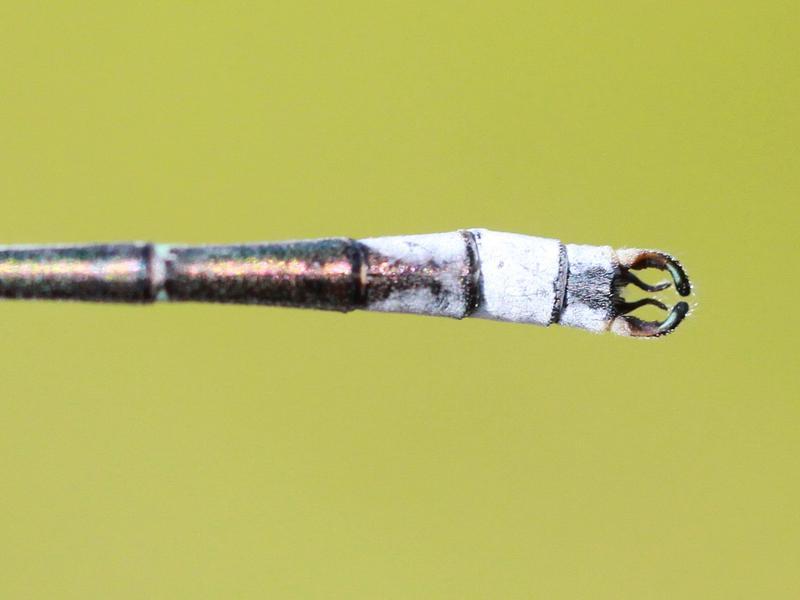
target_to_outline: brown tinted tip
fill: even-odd
[[[667,316],[663,321],[646,321],[634,316],[624,315],[620,316],[616,319],[624,321],[624,326],[620,328],[618,324],[614,329],[618,333],[633,337],[660,337],[672,333],[689,313],[689,305],[685,302],[678,302],[671,310]]]
[[[658,337],[666,335],[675,330],[688,314],[690,310],[688,302],[682,301],[678,302],[670,309],[662,302],[655,298],[646,298],[633,302],[627,302],[621,297],[620,289],[630,284],[649,292],[659,292],[671,286],[670,281],[652,285],[645,283],[630,271],[652,268],[668,272],[678,294],[684,297],[689,296],[692,291],[691,283],[685,270],[678,260],[664,252],[652,250],[624,249],[617,251],[620,267],[615,281],[617,294],[614,300],[615,318],[611,328],[618,334],[636,337]],[[669,312],[662,321],[648,321],[629,314],[644,305],[652,305]]]

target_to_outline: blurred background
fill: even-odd
[[[0,597],[25,598],[800,598],[800,419],[796,316],[798,252],[800,13],[797,2],[263,2],[70,2],[3,2],[0,6],[0,239],[5,243],[148,240],[196,243],[421,233],[485,227],[588,243],[662,248],[681,258],[695,283],[697,308],[675,335],[651,343],[565,329],[366,313],[340,314],[273,308],[185,305],[147,307],[3,302],[0,324]]]

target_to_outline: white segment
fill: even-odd
[[[494,320],[549,325],[558,296],[560,242],[554,239],[542,238],[509,233],[496,232],[483,229],[473,229],[477,244],[482,280],[481,304],[473,316]]]
[[[468,271],[466,246],[463,235],[457,231],[448,233],[370,238],[359,240],[370,252],[367,279],[377,283],[382,279],[398,279],[415,280],[418,284],[412,287],[399,285],[386,297],[375,299],[368,294],[368,309],[373,311],[411,313],[462,318],[467,310],[463,279]],[[384,257],[384,262],[375,265],[372,256],[373,252]]]
[[[566,244],[569,267],[569,273],[565,303],[558,324],[590,330],[597,333],[607,331],[613,316],[612,295],[613,279],[616,269],[616,261],[613,249],[608,246],[599,246]]]

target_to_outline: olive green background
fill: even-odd
[[[680,256],[696,284],[696,311],[675,335],[652,343],[565,329],[391,315],[189,305],[144,307],[5,302],[0,320],[0,598],[799,598],[800,589],[800,397],[797,380],[798,134],[800,8],[791,2],[1,2],[0,14],[0,236],[5,243],[131,240],[226,242],[346,235],[357,237],[486,227],[589,243],[663,248]]]

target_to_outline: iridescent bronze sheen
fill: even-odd
[[[147,302],[155,300],[155,292],[151,285],[151,263],[153,252],[152,244],[104,244],[77,246],[8,247],[0,249],[0,297],[12,299],[43,299],[112,302]]]
[[[363,250],[355,240],[335,238],[312,241],[272,244],[231,245],[227,246],[171,247],[165,259],[166,269],[164,288],[168,300],[292,306],[343,311],[352,310],[364,304],[364,287],[361,278]]]

